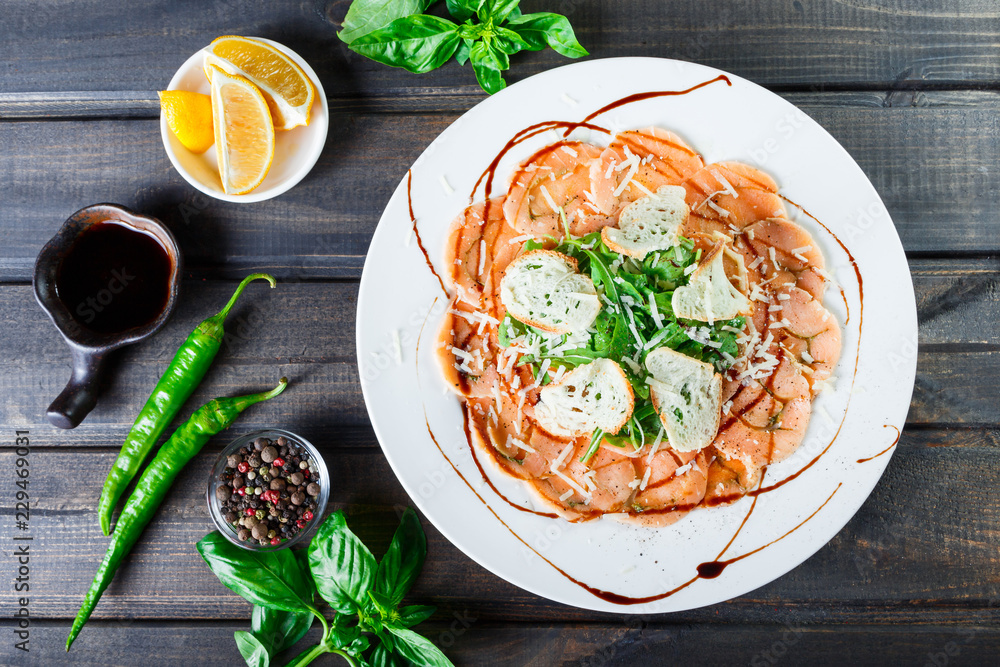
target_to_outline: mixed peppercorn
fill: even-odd
[[[259,437],[228,457],[216,494],[224,520],[235,530],[239,541],[254,540],[262,546],[277,545],[293,537],[311,524],[321,489],[321,481],[315,463],[302,446],[282,436],[275,440]]]

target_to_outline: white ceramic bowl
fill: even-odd
[[[275,197],[287,191],[303,179],[316,163],[325,145],[329,123],[329,111],[324,89],[315,72],[304,59],[287,47],[272,40],[256,37],[280,50],[302,68],[316,87],[316,98],[310,111],[310,124],[285,131],[276,131],[274,160],[264,181],[258,188],[244,195],[232,195],[224,193],[219,175],[216,151],[214,145],[200,155],[187,150],[168,127],[166,119],[161,116],[160,127],[163,145],[173,166],[187,182],[200,191],[219,200],[241,203],[258,202]],[[168,84],[167,90],[182,90],[210,94],[210,86],[203,72],[204,48],[191,56],[178,70]]]

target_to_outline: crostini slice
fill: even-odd
[[[607,433],[617,433],[631,418],[634,406],[634,394],[626,375],[617,363],[608,359],[599,359],[577,367],[561,379],[542,388],[539,402],[535,407],[535,420],[544,430],[557,437],[577,437],[592,434],[597,427]]]
[[[576,259],[559,252],[539,249],[527,252],[514,260],[508,265],[501,280],[500,291],[501,301],[511,316],[523,323],[549,333],[560,334],[586,330],[598,316],[601,306],[594,283],[590,277],[579,273]]]
[[[651,400],[664,428],[671,447],[678,451],[685,452],[700,450],[712,443],[718,433],[721,415],[722,379],[712,365],[687,356],[666,347],[662,347],[650,352],[646,357],[645,365],[652,377],[648,378]]]
[[[718,243],[701,262],[696,270],[692,273],[688,285],[679,287],[675,290],[671,299],[672,308],[677,317],[711,323],[752,313],[753,308],[750,300],[733,285],[726,273],[724,263],[726,252],[726,244]],[[742,258],[738,258],[735,265],[742,270]],[[741,281],[745,283],[745,269]]]
[[[638,200],[625,207],[620,214],[617,228],[607,226],[601,230],[603,241],[608,247],[616,252],[641,260],[650,252],[668,249],[678,244],[680,232],[687,220],[689,213],[689,208],[685,200],[686,191],[683,187],[667,185],[659,188],[656,193]]]

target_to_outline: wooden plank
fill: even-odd
[[[377,221],[396,184],[426,145],[456,117],[451,115],[334,115],[327,148],[313,172],[292,191],[276,199],[249,206],[219,202],[194,190],[173,170],[162,149],[157,122],[115,120],[0,123],[0,177],[7,186],[0,218],[5,240],[0,249],[0,281],[30,281],[35,255],[68,215],[85,205],[99,201],[116,201],[164,220],[179,237],[189,271],[196,276],[233,278],[252,270],[269,270],[282,277],[311,278],[358,277]],[[955,105],[875,106],[894,103],[880,95],[832,94],[810,95],[804,109],[839,139],[864,169],[885,200],[907,250],[913,253],[1000,253],[1000,237],[993,233],[995,205],[984,193],[1000,190],[1000,173],[992,167],[1000,137],[1000,105],[991,98],[946,95]],[[423,224],[446,224],[434,219]]]
[[[919,0],[902,5],[886,2],[846,3],[824,0],[796,5],[741,3],[680,5],[665,11],[657,0],[611,3],[594,0],[524,0],[524,11],[558,11],[568,15],[592,57],[659,56],[695,61],[728,70],[767,85],[855,85],[990,84],[1000,79],[1000,25],[995,5],[989,0],[961,0],[944,8],[932,0]],[[176,69],[193,53],[221,34],[257,35],[274,39],[294,47],[314,68],[327,89],[361,97],[372,94],[405,96],[412,87],[455,88],[476,86],[470,68],[451,64],[422,78],[378,64],[351,53],[335,35],[349,3],[312,0],[291,5],[243,0],[212,9],[197,1],[146,0],[132,4],[126,25],[117,6],[90,0],[68,6],[55,0],[23,1],[8,3],[0,33],[0,75],[5,91],[28,92],[80,90],[154,90],[166,85]],[[548,50],[514,56],[511,82],[570,61]]]
[[[677,625],[635,620],[618,623],[592,624],[499,625],[474,621],[466,628],[457,620],[454,631],[448,623],[429,622],[418,628],[442,648],[456,665],[488,665],[528,667],[568,664],[615,666],[686,664],[703,664],[708,651],[714,664],[748,664],[759,667],[789,660],[794,664],[825,666],[849,665],[883,667],[887,655],[900,664],[991,665],[1000,649],[1000,631],[995,627],[972,625],[959,627],[897,625],[886,627],[798,624],[778,625]],[[95,666],[132,666],[139,648],[154,658],[157,665],[187,667],[196,654],[200,664],[242,665],[232,634],[235,630],[246,629],[248,623],[160,623],[91,622],[84,630],[68,655],[62,647],[69,624],[44,622],[31,628],[31,655],[22,656],[17,664],[53,666],[85,664]],[[320,639],[315,629],[276,662],[281,664]],[[7,633],[8,620],[0,624]],[[330,665],[347,664],[332,659]]]
[[[231,316],[228,337],[210,373],[189,403],[186,414],[216,395],[233,395],[271,385],[284,374],[294,383],[285,396],[254,408],[241,418],[240,428],[249,430],[279,423],[333,446],[372,446],[374,442],[360,390],[354,341],[355,283],[282,283],[274,292],[261,283],[250,288]],[[118,446],[177,346],[203,318],[219,309],[234,289],[232,283],[185,281],[178,310],[165,329],[148,342],[120,351],[104,396],[95,411],[76,430],[64,431],[50,428],[43,417],[48,404],[61,390],[70,374],[68,349],[36,303],[28,286],[7,285],[0,288],[0,421],[43,434],[47,446]],[[1000,371],[1000,334],[992,324],[1000,315],[1000,299],[996,285],[1000,278],[1000,263],[996,260],[914,260],[912,266],[921,323],[917,381],[908,422],[912,425],[1000,425],[1000,389],[994,379]]]
[[[948,433],[906,432],[880,484],[854,519],[818,554],[782,578],[736,600],[708,608],[670,615],[673,622],[919,622],[1000,622],[1000,559],[994,545],[1000,528],[1000,470],[994,464],[996,441],[950,446]],[[205,483],[222,445],[215,441],[189,465],[94,612],[97,619],[245,619],[247,605],[219,583],[197,555],[193,544],[212,528],[205,506]],[[43,618],[73,618],[107,543],[97,527],[94,507],[102,483],[116,452],[112,450],[38,448],[45,435],[32,433],[36,447],[31,454],[32,613]],[[459,611],[486,620],[579,620],[617,617],[613,614],[596,614],[545,601],[495,577],[460,552],[425,521],[430,556],[411,596],[414,602],[439,605],[444,619]],[[332,474],[331,507],[346,508],[351,525],[377,553],[384,551],[396,525],[398,508],[411,504],[379,450],[331,448],[321,444]],[[0,450],[0,469],[13,470],[13,450]],[[0,538],[9,542],[13,528],[9,521],[0,528]]]
[[[46,92],[0,92],[0,119],[10,121],[33,120],[64,120],[98,118],[159,118],[160,108],[156,91],[68,91]],[[989,92],[977,90],[922,89],[895,86],[886,90],[852,90],[822,91],[820,87],[808,92],[796,92],[777,88],[774,92],[799,107],[822,107],[861,106],[873,108],[928,107],[971,107],[995,104],[996,96]],[[327,91],[328,107],[334,112],[379,113],[449,113],[464,112],[483,100],[482,91],[475,87],[462,86],[454,88],[414,87],[406,89],[405,95],[393,95],[375,91],[363,97],[346,96],[338,91]]]

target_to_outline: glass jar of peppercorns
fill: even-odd
[[[210,514],[219,531],[236,545],[251,550],[268,551],[282,549],[307,540],[319,525],[324,514],[329,494],[329,475],[323,459],[312,444],[300,436],[280,429],[269,429],[248,434],[236,439],[223,450],[211,473],[207,491],[207,498]]]

